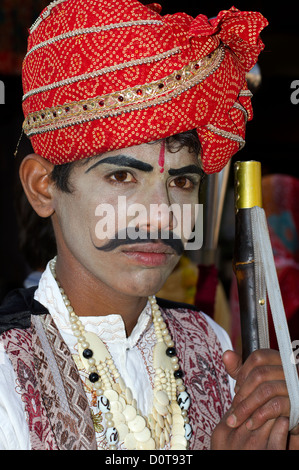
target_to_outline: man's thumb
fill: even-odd
[[[229,350],[223,354],[223,361],[227,372],[233,379],[237,380],[237,377],[240,370],[242,366],[242,359],[236,352]]]

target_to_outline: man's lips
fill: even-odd
[[[149,253],[158,254],[165,254],[172,255],[176,252],[169,247],[161,243],[148,243],[146,244],[135,244],[131,246],[129,245],[125,247],[123,247],[120,251],[134,253],[132,252],[146,253],[151,254]]]
[[[169,259],[170,256],[176,254],[174,250],[172,250],[168,247],[161,244],[154,244],[150,243],[145,245],[135,245],[131,247],[128,246],[121,250],[132,262],[146,266],[158,266],[165,265]]]

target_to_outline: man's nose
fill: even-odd
[[[169,198],[166,188],[152,188],[149,195],[148,201],[146,205],[146,210],[143,217],[139,220],[139,228],[147,231],[148,232],[152,232],[173,231],[176,225],[176,223]]]

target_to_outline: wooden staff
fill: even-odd
[[[234,166],[235,188],[235,241],[233,265],[237,281],[239,299],[241,327],[242,349],[242,354],[243,362],[255,350],[259,348],[259,340],[258,323],[256,303],[257,296],[255,284],[254,265],[254,254],[250,216],[250,211],[252,207],[257,206],[262,207],[261,174],[261,162],[251,161],[245,162],[236,162]]]

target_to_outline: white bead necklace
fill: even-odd
[[[154,397],[152,412],[148,417],[144,417],[138,409],[136,401],[133,397],[131,390],[125,384],[119,373],[109,352],[104,344],[96,334],[86,331],[81,321],[74,311],[63,289],[56,278],[56,256],[50,263],[51,271],[59,287],[65,305],[68,311],[72,331],[78,342],[78,351],[82,362],[89,375],[89,380],[92,384],[97,396],[97,404],[99,409],[104,415],[106,427],[106,439],[111,450],[116,450],[118,442],[123,441],[125,446],[128,450],[146,450],[163,449],[166,444],[170,443],[170,450],[185,450],[188,446],[192,431],[187,414],[190,404],[190,398],[185,389],[182,378],[183,374],[180,369],[173,342],[154,296],[149,297],[157,342],[154,347],[153,362],[155,373],[153,396]]]

